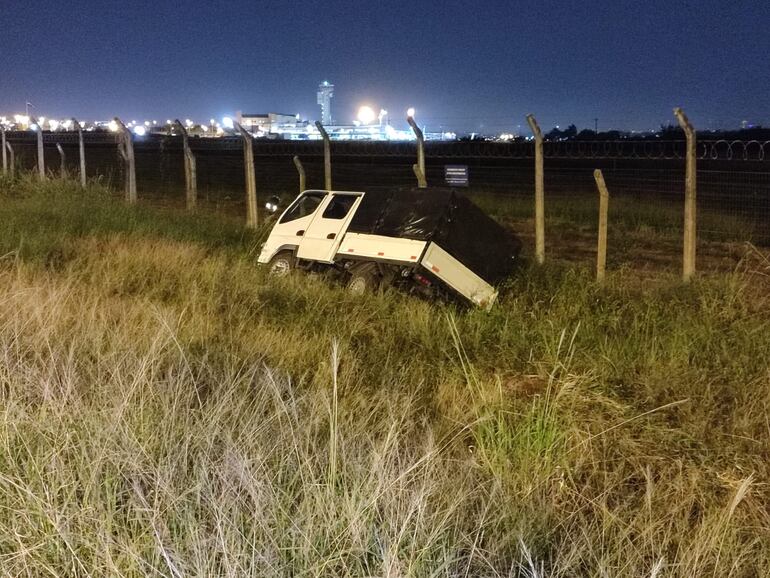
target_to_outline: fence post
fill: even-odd
[[[689,281],[695,272],[696,268],[696,177],[697,173],[696,160],[696,131],[682,109],[678,107],[673,110],[680,126],[684,130],[686,138],[686,171],[684,217],[683,278],[685,282]]]
[[[186,204],[188,210],[195,210],[197,203],[197,175],[196,160],[189,145],[189,139],[187,130],[180,120],[176,118],[175,122],[180,129],[183,141],[184,161],[186,192]]]
[[[257,202],[253,146],[253,141],[251,135],[238,123],[234,123],[242,138],[243,142],[247,204],[247,218],[246,227],[254,229],[258,226]]]
[[[121,133],[121,142],[119,145],[119,151],[126,164],[126,171],[125,190],[126,200],[129,204],[133,204],[137,202],[136,178],[136,172],[134,152],[132,136],[130,131],[118,117],[113,118],[118,126]]]
[[[2,150],[2,166],[3,174],[6,174],[8,170],[7,163],[6,138],[6,130],[4,126],[0,125],[0,130],[1,142],[0,147]]]
[[[60,157],[60,178],[66,178],[67,173],[66,168],[66,156],[64,151],[60,143],[56,143],[56,148],[59,153]]]
[[[325,190],[332,191],[331,159],[330,137],[320,121],[316,121],[315,125],[322,137],[324,142],[324,164],[325,186]]]
[[[545,243],[544,220],[544,198],[543,137],[542,132],[534,116],[530,113],[526,118],[535,138],[535,215],[536,259],[539,264],[543,264],[545,260]]]
[[[43,129],[41,125],[35,117],[31,117],[30,122],[39,128],[36,132],[37,146],[37,162],[39,178],[44,181],[46,177],[45,168],[45,164],[43,140]]]
[[[79,148],[80,183],[83,188],[86,188],[86,169],[85,154],[84,139],[81,125],[75,118],[71,118],[72,121],[78,132]]]
[[[6,141],[5,146],[9,154],[10,176],[13,177],[15,172],[15,154],[12,145]]]
[[[298,156],[294,155],[293,160],[294,164],[298,172],[299,178],[299,192],[301,193],[306,190],[306,173],[301,161]]]
[[[609,194],[601,169],[594,169],[594,176],[599,192],[599,210],[598,233],[597,262],[596,278],[599,283],[603,282],[605,277],[607,246],[607,230]]]
[[[427,188],[427,182],[425,165],[424,136],[422,131],[417,125],[412,114],[407,113],[407,121],[415,135],[417,142],[417,163],[412,167],[418,182],[418,188]],[[410,109],[410,113],[414,112]]]

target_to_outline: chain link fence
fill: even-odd
[[[550,233],[561,226],[582,230],[596,229],[598,196],[592,173],[595,168],[602,168],[610,193],[610,225],[674,235],[682,232],[685,170],[684,141],[647,139],[641,140],[545,142],[545,208]],[[698,143],[698,237],[704,240],[744,242],[770,246],[770,142],[750,141],[704,140]],[[501,142],[426,142],[426,171],[429,185],[444,185],[444,165],[467,165],[469,176],[468,193],[493,214],[525,227],[531,218],[534,181],[534,145],[532,141]],[[334,189],[376,191],[393,187],[410,187],[416,184],[412,166],[416,157],[416,143],[358,142],[332,142],[332,172]],[[225,210],[245,211],[243,151],[240,138],[189,138],[197,163],[198,192],[201,202]],[[319,141],[254,141],[254,152],[258,194],[296,194],[300,183],[292,158],[298,155],[306,168],[308,188],[323,188],[323,144]],[[173,203],[185,200],[182,139],[178,136],[151,136],[134,139],[139,197]],[[88,178],[97,178],[118,189],[123,183],[123,163],[118,153],[116,135],[109,133],[85,133]],[[45,167],[54,174],[60,169],[60,157],[56,145],[60,144],[65,155],[65,165],[70,174],[78,174],[77,134],[71,133],[44,133]],[[5,137],[14,148],[17,168],[32,171],[37,163],[34,132],[8,132]]]

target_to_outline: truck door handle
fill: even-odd
[[[326,238],[329,239],[335,239],[336,235],[336,233],[329,233]]]
[[[296,232],[296,236],[303,236],[305,231],[304,230],[300,230]]]

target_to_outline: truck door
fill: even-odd
[[[333,192],[316,213],[312,221],[308,226],[300,242],[297,257],[301,259],[332,263],[348,225],[360,202],[362,193],[351,193]]]
[[[327,197],[327,193],[323,191],[307,191],[299,196],[283,214],[272,230],[262,249],[259,262],[267,263],[278,251],[288,247],[298,247],[308,227],[312,221],[319,207]]]

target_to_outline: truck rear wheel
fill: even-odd
[[[286,277],[295,267],[295,257],[291,251],[281,251],[270,260],[268,264],[268,275],[271,277]]]
[[[363,263],[352,268],[350,272],[350,278],[347,284],[347,290],[354,295],[362,295],[375,291],[380,285],[382,280],[377,267],[375,263]]]

